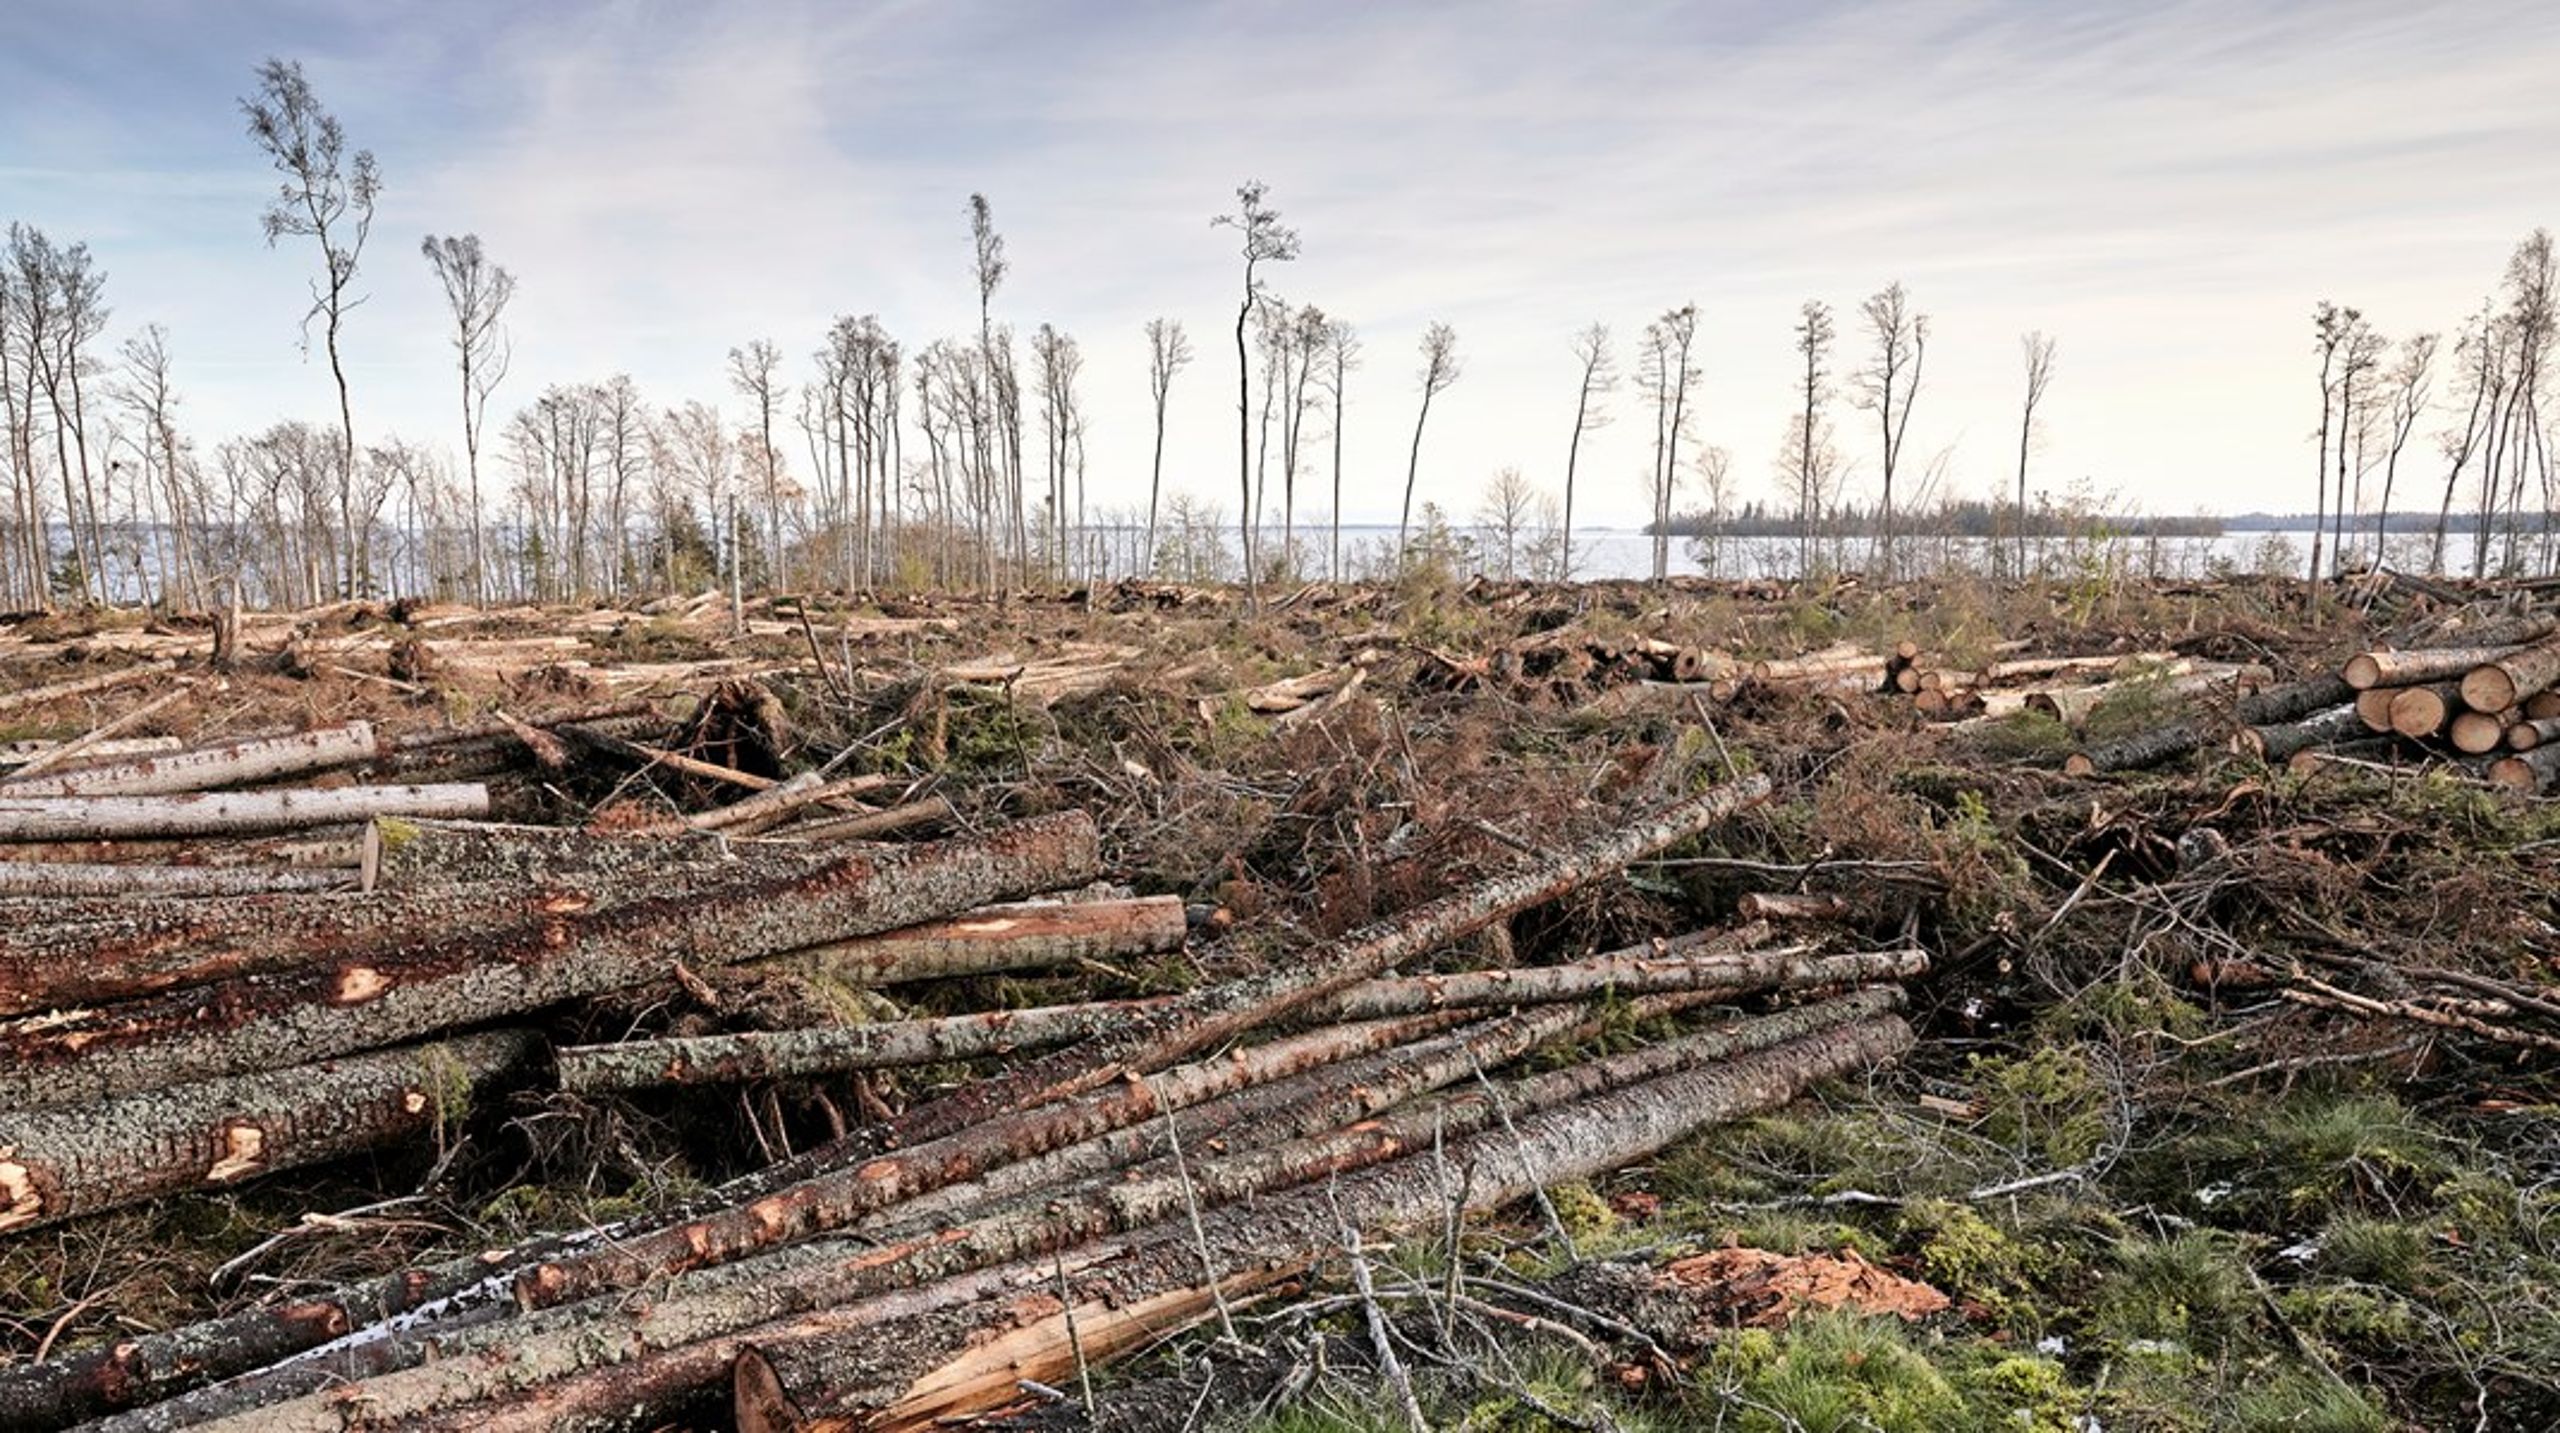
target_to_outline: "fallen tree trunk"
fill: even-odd
[[[174,735],[149,737],[115,738],[95,743],[80,753],[79,760],[100,762],[183,750],[184,743]],[[0,766],[23,768],[25,764],[61,748],[68,743],[39,740],[0,741]]]
[[[181,677],[173,681],[169,690],[87,732],[32,756],[0,782],[25,782],[39,774],[80,760],[110,744],[118,733],[140,724],[151,716],[185,698],[191,691],[192,683]]]
[[[0,1426],[55,1428],[108,1412],[162,1402],[207,1384],[276,1365],[276,1372],[260,1375],[262,1388],[289,1370],[317,1367],[325,1380],[400,1366],[395,1359],[373,1352],[384,1340],[348,1336],[391,1320],[443,1315],[433,1326],[484,1318],[501,1305],[514,1308],[514,1277],[545,1260],[593,1254],[588,1233],[540,1236],[509,1248],[408,1269],[290,1302],[73,1353],[44,1365],[0,1369]],[[1438,1014],[1323,1031],[1255,1047],[1231,1058],[1166,1072],[1153,1082],[1163,1104],[1122,1111],[1105,1133],[1121,1131],[1171,1110],[1200,1105],[1294,1076],[1312,1077],[1333,1061],[1377,1056],[1449,1028],[1459,1017]],[[607,1238],[628,1239],[720,1212],[713,1208],[668,1211],[653,1225],[607,1228]],[[149,1409],[134,1426],[160,1428],[193,1423],[189,1404]],[[346,1340],[326,1361],[291,1363],[295,1356]],[[1484,1063],[1500,1063],[1488,1043]],[[748,1194],[759,1192],[755,1181],[744,1181]],[[255,1407],[254,1398],[230,1406]]]
[[[2460,621],[2457,614],[2451,614],[2430,633],[2401,640],[2397,645],[2409,649],[2435,649],[2445,647],[2512,647],[2531,643],[2560,630],[2560,618],[2550,613],[2525,613],[2511,616],[2492,616],[2469,622]]]
[[[944,920],[855,940],[832,942],[759,962],[759,966],[801,972],[866,986],[1006,971],[1070,966],[1082,961],[1178,950],[1188,936],[1183,900],[1167,896],[1125,900],[1024,903],[989,907]]]
[[[157,866],[54,862],[0,863],[0,898],[129,897],[223,897],[283,893],[312,893],[353,890],[360,882],[357,868],[229,866]]]
[[[263,1067],[279,1047],[310,1059],[327,1058],[663,978],[679,963],[708,968],[806,947],[822,939],[878,932],[1092,879],[1100,872],[1097,836],[1089,816],[1073,812],[1030,820],[979,837],[812,856],[784,874],[747,874],[684,894],[542,913],[405,950],[360,952],[322,965],[166,994],[0,1033],[0,1104],[60,1104]]]
[[[1628,821],[1560,855],[1538,860],[1349,934],[1290,965],[1195,992],[1085,1048],[1026,1065],[1000,1079],[967,1087],[900,1122],[904,1138],[928,1139],[1005,1111],[1022,1110],[1093,1089],[1127,1073],[1155,1070],[1327,997],[1518,912],[1544,902],[1712,827],[1740,809],[1766,798],[1771,788],[1767,776],[1754,772],[1651,815]]]
[[[878,811],[813,822],[801,822],[775,833],[775,838],[802,841],[839,840],[869,840],[917,827],[949,824],[955,812],[945,798],[934,797]]]
[[[234,838],[215,843],[188,839],[94,840],[51,842],[0,843],[0,863],[137,864],[183,866],[209,869],[270,864],[300,867],[353,867],[360,863],[366,828],[356,824],[263,837]]]
[[[2560,682],[2560,639],[2548,638],[2473,668],[2459,680],[2459,700],[2477,711],[2503,711]]]
[[[380,746],[369,722],[358,721],[283,737],[252,739],[133,759],[122,764],[35,778],[12,778],[0,787],[0,795],[9,798],[176,794],[278,779],[366,762],[379,754]]]
[[[6,714],[77,696],[83,696],[150,679],[169,671],[173,663],[158,661],[0,695],[0,714]]]
[[[2240,724],[2253,726],[2286,724],[2304,719],[2317,713],[2355,700],[2356,691],[2336,676],[2323,676],[2270,688],[2241,698],[2235,705],[2234,716]]]
[[[2514,644],[2496,646],[2478,645],[2419,650],[2375,650],[2354,655],[2343,665],[2340,675],[2350,686],[2360,691],[2380,686],[2406,686],[2461,678],[2474,668],[2502,660],[2519,650]]]
[[[459,1121],[472,1086],[525,1062],[539,1043],[528,1032],[500,1031],[336,1061],[155,1090],[91,1106],[0,1113],[0,1231],[21,1229],[194,1188],[235,1184],[252,1177],[401,1141],[440,1123]]]
[[[599,1093],[667,1085],[701,1085],[969,1060],[1084,1040],[1170,1003],[1160,998],[1031,1008],[843,1027],[691,1037],[572,1047],[558,1051],[560,1085],[576,1093]],[[1926,955],[1911,950],[1813,959],[1804,947],[1707,960],[1607,960],[1589,963],[1366,982],[1298,1013],[1313,1022],[1374,1019],[1426,1011],[1574,1001],[1614,993],[1710,992],[1726,998],[1768,989],[1828,987],[1912,976],[1926,968]]]
[[[488,812],[487,786],[471,783],[417,786],[356,786],[343,788],[107,797],[28,797],[0,794],[0,842],[164,838],[268,833],[355,822],[381,816],[476,818]]]
[[[2204,732],[2196,722],[2176,721],[2084,748],[2067,756],[2063,765],[2066,776],[2083,777],[2115,771],[2148,769],[2189,754],[2204,745]]]
[[[1059,1256],[1012,1265],[993,1287],[1050,1288],[1068,1270],[1075,1305],[1090,1312],[1141,1307],[1207,1280],[1231,1288],[1302,1267],[1341,1247],[1347,1230],[1430,1222],[1435,1232],[1455,1201],[1468,1210],[1494,1209],[1550,1184],[1585,1178],[1648,1156],[1703,1128],[1782,1105],[1815,1080],[1896,1058],[1911,1041],[1900,1021],[1888,1018],[1838,1027],[1708,1066],[1663,1076],[1540,1113],[1450,1145],[1446,1160],[1390,1157],[1307,1190],[1205,1209],[1196,1226],[1180,1218]],[[1010,1400],[1016,1388],[969,1355],[982,1341],[983,1323],[953,1320],[885,1329],[841,1297],[731,1331],[699,1304],[688,1309],[682,1285],[604,1340],[555,1337],[355,1384],[351,1391],[372,1413],[442,1416],[483,1428],[588,1428],[632,1410],[659,1410],[690,1394],[705,1368],[724,1376],[745,1349],[758,1350],[798,1420],[811,1427],[861,1427],[893,1406],[898,1418],[955,1416],[991,1395]],[[337,1428],[324,1395],[267,1411],[278,1430]],[[918,1272],[967,1260],[926,1247],[909,1257]],[[922,1389],[978,1389],[976,1395],[923,1397]],[[1456,1167],[1474,1171],[1463,1188],[1453,1187]],[[1043,1225],[1023,1220],[1037,1251]],[[513,1423],[482,1423],[495,1406]],[[967,1287],[991,1287],[982,1276],[962,1274]]]
[[[2363,738],[2369,730],[2352,702],[2300,721],[2277,725],[2244,726],[2231,740],[2233,752],[2254,757],[2271,764],[2285,761],[2299,751]]]

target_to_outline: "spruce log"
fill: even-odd
[[[460,1121],[471,1087],[526,1061],[538,1044],[527,1032],[501,1031],[468,1036],[446,1043],[365,1054],[347,1059],[154,1090],[93,1105],[46,1111],[0,1111],[0,1231],[17,1230],[200,1187],[229,1186],[252,1177],[400,1142],[442,1122]]]
[[[2505,735],[2506,744],[2513,750],[2519,752],[2530,751],[2560,738],[2560,717],[2518,721],[2510,725]]]
[[[480,817],[488,811],[488,791],[485,785],[472,783],[416,786],[382,786],[109,797],[24,797],[0,794],[0,842],[165,838],[268,833],[363,821],[377,816]]]
[[[575,1093],[601,1093],[665,1085],[716,1084],[976,1059],[1090,1039],[1126,1020],[1164,1008],[1170,997],[1029,1008],[841,1027],[729,1034],[570,1047],[557,1052],[561,1086]],[[1800,947],[1704,960],[1617,960],[1365,982],[1298,1013],[1306,1021],[1364,1020],[1429,1011],[1577,1001],[1611,993],[1711,992],[1725,998],[1776,988],[1826,987],[1913,976],[1926,969],[1926,955],[1910,950],[1813,959]]]
[[[263,978],[176,991],[0,1032],[0,1105],[61,1104],[259,1068],[281,1047],[309,1059],[328,1058],[664,978],[675,965],[722,966],[849,935],[874,933],[1092,879],[1100,872],[1097,834],[1089,816],[1070,812],[1023,822],[979,837],[815,855],[781,876],[752,872],[686,892],[599,906],[578,903],[395,952],[369,951]]]
[[[2347,660],[2339,675],[2357,691],[2388,686],[2404,686],[2458,679],[2474,668],[2502,660],[2520,650],[2513,644],[2497,646],[2479,645],[2408,651],[2383,649],[2360,653]]]
[[[2500,713],[2485,713],[2466,710],[2455,714],[2447,728],[2447,737],[2456,750],[2473,756],[2497,750],[2504,741],[2506,730],[2521,720],[2520,708]]]
[[[1068,1267],[1078,1308],[1100,1321],[1106,1308],[1138,1308],[1206,1279],[1233,1288],[1305,1265],[1340,1247],[1345,1228],[1396,1228],[1445,1218],[1455,1197],[1453,1169],[1469,1169],[1463,1208],[1489,1211],[1559,1181],[1582,1180],[1653,1155],[1702,1129],[1783,1105],[1817,1080],[1889,1061],[1910,1046],[1910,1032],[1894,1017],[1834,1029],[1543,1112],[1449,1145],[1449,1158],[1391,1159],[1308,1190],[1204,1210],[1196,1229],[1181,1218],[1093,1246],[1005,1267],[999,1278],[963,1273],[963,1287],[1038,1293]],[[690,1303],[682,1282],[602,1338],[545,1338],[469,1359],[451,1359],[343,1389],[350,1403],[319,1395],[264,1411],[278,1431],[343,1428],[345,1415],[444,1416],[424,1428],[590,1428],[666,1407],[694,1393],[702,1373],[725,1378],[745,1348],[761,1352],[801,1418],[873,1418],[876,1386],[901,1420],[965,1413],[971,1400],[915,1395],[918,1387],[971,1387],[1004,1401],[1019,1396],[1012,1378],[933,1376],[983,1343],[983,1319],[879,1324],[870,1302],[836,1302],[732,1332],[696,1333],[725,1319]],[[893,1294],[885,1308],[952,1308],[952,1301]]]
[[[2065,774],[2075,777],[2085,777],[2106,772],[2147,769],[2192,753],[2204,744],[2204,731],[2195,721],[2176,721],[2073,752],[2064,761]]]
[[[2463,705],[2461,683],[2446,682],[2427,686],[2396,689],[2389,706],[2389,722],[2392,730],[2409,739],[2421,739],[2440,734]]]
[[[2306,748],[2328,746],[2365,737],[2369,730],[2352,701],[2304,720],[2283,724],[2245,727],[2231,739],[2234,752],[2253,757],[2271,764],[2285,761]]]
[[[2486,774],[2489,781],[2502,788],[2527,794],[2539,794],[2552,788],[2555,778],[2560,776],[2560,743],[2543,745],[2499,759],[2489,765]]]
[[[1238,1036],[1533,906],[1546,902],[1719,824],[1731,814],[1766,798],[1772,788],[1766,775],[1754,772],[1650,815],[1628,820],[1558,856],[1528,861],[1506,873],[1362,928],[1273,970],[1196,991],[1104,1038],[960,1090],[901,1121],[908,1138],[925,1139],[979,1122],[994,1113],[1025,1109],[1087,1091],[1132,1072],[1146,1073]]]
[[[350,1334],[392,1321],[466,1325],[512,1307],[515,1275],[546,1260],[591,1253],[589,1232],[537,1236],[513,1246],[392,1273],[271,1307],[255,1308],[202,1323],[71,1352],[43,1365],[0,1368],[0,1427],[56,1428],[121,1409],[141,1408],[214,1382],[274,1366],[279,1372],[259,1376],[270,1384],[299,1355],[343,1339],[334,1361],[317,1364],[333,1382],[345,1370],[379,1371],[399,1364],[359,1352],[381,1340],[348,1339]],[[1105,1134],[1286,1079],[1320,1077],[1332,1061],[1387,1058],[1456,1024],[1460,1017],[1444,1013],[1353,1027],[1339,1027],[1261,1045],[1240,1054],[1168,1071],[1153,1081],[1164,1102],[1124,1114]],[[694,1204],[600,1232],[624,1240],[716,1213],[730,1197],[771,1192],[751,1178]],[[185,1403],[149,1409],[135,1427],[183,1427]],[[1500,1063],[1487,1043],[1484,1064]]]
[[[2476,711],[2503,711],[2560,682],[2560,638],[2548,638],[2474,668],[2460,679],[2460,700]]]
[[[2523,710],[2527,720],[2541,720],[2560,717],[2560,692],[2546,690],[2535,694],[2526,700]]]
[[[1469,1208],[1493,1208],[1550,1183],[1591,1176],[1651,1154],[1708,1125],[1782,1105],[1815,1080],[1895,1059],[1911,1043],[1907,1026],[1889,1016],[1824,1027],[1802,1037],[1626,1084],[1626,1067],[1594,1065],[1560,1071],[1594,1093],[1451,1144],[1448,1162],[1395,1157],[1430,1145],[1429,1130],[1355,1132],[1220,1167],[1203,1163],[1194,1179],[1222,1178],[1231,1192],[1324,1182],[1322,1188],[1243,1203],[1207,1204],[1196,1233],[1186,1220],[1147,1222],[1182,1209],[1178,1182],[1160,1182],[1116,1205],[1107,1186],[1051,1213],[1035,1201],[877,1250],[822,1245],[786,1251],[754,1266],[683,1276],[655,1289],[648,1301],[600,1301],[472,1330],[433,1349],[433,1360],[204,1424],[205,1428],[299,1433],[355,1427],[424,1426],[442,1416],[472,1427],[497,1414],[531,1427],[581,1426],[611,1405],[620,1420],[659,1411],[698,1389],[701,1370],[721,1377],[742,1345],[764,1348],[788,1379],[847,1352],[785,1337],[774,1321],[815,1317],[894,1291],[1023,1255],[1067,1250],[1088,1234],[1139,1225],[1138,1246],[1186,1260],[1189,1278],[1283,1258],[1294,1264],[1338,1244],[1344,1221],[1364,1227],[1440,1216],[1451,1196],[1449,1169],[1472,1166]],[[647,1371],[666,1354],[692,1374],[662,1381]],[[613,1385],[612,1403],[589,1401],[600,1389],[585,1374]]]
[[[135,758],[120,764],[34,778],[13,778],[0,785],[0,798],[177,794],[279,779],[365,762],[376,757],[381,747],[369,722],[356,722],[280,737],[249,739],[162,755]]]
[[[1180,949],[1188,935],[1184,906],[1180,897],[1164,896],[1125,900],[1021,903],[987,907],[945,920],[854,940],[830,942],[759,962],[761,967],[796,971],[865,986],[1008,971],[1070,966],[1084,960],[1160,953]]]
[[[2234,715],[2241,724],[2253,726],[2286,724],[2307,718],[2317,713],[2354,700],[2357,693],[2337,676],[2322,676],[2267,689],[2242,698],[2235,705]]]
[[[2377,687],[2369,689],[2355,694],[2353,705],[2359,719],[2369,731],[2379,734],[2392,732],[2391,707],[2401,689]]]
[[[0,863],[134,864],[177,865],[209,868],[272,864],[303,867],[360,865],[365,827],[351,824],[269,837],[241,838],[212,843],[188,839],[0,843]]]
[[[360,872],[353,867],[159,866],[54,862],[16,863],[0,862],[0,898],[127,897],[226,897],[282,893],[312,893],[351,890],[358,884]]]
[[[2432,649],[2440,647],[2518,646],[2531,643],[2560,630],[2560,619],[2549,613],[2526,613],[2512,616],[2491,616],[2467,623],[2457,620],[2459,614],[2451,614],[2430,633],[2402,640],[2396,645],[2410,649]]]

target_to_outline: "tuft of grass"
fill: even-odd
[[[2270,1378],[2248,1380],[2236,1397],[2231,1426],[2238,1433],[2385,1433],[2393,1425],[2384,1412],[2364,1391],[2327,1378],[2305,1373],[2282,1373]]]
[[[2257,1307],[2256,1287],[2235,1241],[2211,1231],[2189,1230],[2161,1239],[2135,1238],[2119,1245],[2092,1312],[2098,1333],[2120,1346],[2139,1344],[2180,1348],[2208,1358],[2239,1346],[2248,1336]]]
[[[1719,1343],[1705,1370],[1711,1401],[1721,1404],[1731,1421],[1718,1421],[1743,1433],[1930,1433],[1967,1425],[1964,1400],[1955,1387],[1912,1342],[1912,1335],[1894,1318],[1871,1319],[1833,1312],[1805,1315],[1782,1332],[1744,1330]]]

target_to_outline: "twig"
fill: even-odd
[[[1064,1263],[1064,1254],[1062,1249],[1054,1257],[1054,1267],[1064,1326],[1076,1370],[1083,1409],[1088,1420],[1093,1416],[1095,1406],[1090,1367],[1082,1345],[1074,1311],[1073,1295],[1068,1283]]]
[[[1163,1112],[1168,1144],[1182,1191],[1186,1213],[1202,1262],[1223,1341],[1232,1346],[1241,1346],[1223,1290],[1223,1282],[1211,1253],[1201,1215],[1195,1186],[1188,1172],[1186,1159],[1180,1142],[1174,1106],[1150,1079],[1150,1094]]]
[[[1415,1433],[1428,1433],[1429,1427],[1406,1369],[1392,1346],[1357,1229],[1344,1221],[1341,1231],[1372,1347],[1384,1376],[1396,1393],[1407,1425]]]

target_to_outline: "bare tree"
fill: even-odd
[[[323,319],[325,344],[338,394],[341,420],[340,509],[346,592],[354,594],[360,580],[353,497],[356,445],[347,378],[339,347],[345,316],[363,300],[350,293],[382,183],[371,151],[359,149],[349,158],[341,124],[317,100],[298,62],[270,58],[257,69],[258,92],[240,101],[251,137],[284,180],[261,218],[269,245],[286,235],[315,239],[322,257],[322,278],[312,283],[313,304],[304,317],[305,342],[312,319]]]
[[[1692,541],[1692,555],[1702,569],[1712,573],[1720,571],[1723,529],[1729,517],[1734,482],[1730,452],[1722,446],[1706,445],[1700,450],[1693,464],[1695,477],[1706,502],[1699,533]]]
[[[1799,504],[1799,576],[1811,574],[1812,539],[1822,484],[1828,472],[1828,442],[1820,412],[1829,395],[1827,362],[1836,331],[1828,306],[1817,300],[1804,303],[1796,330],[1796,351],[1803,361],[1802,411],[1794,426],[1795,472]]]
[[[1889,580],[1894,574],[1895,483],[1911,410],[1920,386],[1928,333],[1928,316],[1912,311],[1904,286],[1896,281],[1864,301],[1861,311],[1874,344],[1872,358],[1857,377],[1859,406],[1879,414],[1882,470],[1877,553],[1883,575]]]
[[[993,493],[992,455],[1003,439],[989,429],[997,424],[1013,430],[1003,419],[1013,408],[1007,397],[1011,365],[1009,352],[1000,360],[991,318],[991,298],[1009,270],[1002,237],[993,227],[990,203],[982,193],[972,193],[968,200],[974,276],[980,301],[980,384],[984,391],[987,424],[975,426],[973,435],[980,480]],[[1018,429],[1010,490],[1009,515],[1017,572],[1024,558],[1024,529],[1018,457]],[[995,580],[997,506],[990,504],[983,514],[987,585],[1001,594]]]
[[[196,555],[198,528],[180,471],[184,445],[176,427],[175,412],[178,401],[171,378],[172,362],[165,328],[153,323],[125,341],[120,350],[125,375],[119,392],[140,432],[146,483],[158,481],[168,529],[168,570],[163,583],[163,592],[184,593],[191,608],[201,610],[207,605]]]
[[[441,284],[453,324],[452,341],[458,361],[471,526],[470,540],[475,594],[483,604],[488,600],[484,539],[484,519],[479,457],[488,399],[505,376],[512,355],[500,323],[516,287],[513,274],[488,260],[478,235],[440,238],[429,234],[422,242],[422,251]]]
[[[1485,543],[1486,568],[1502,581],[1514,581],[1520,576],[1522,554],[1540,495],[1517,467],[1505,467],[1487,484],[1473,517]]]
[[[1170,388],[1175,376],[1192,361],[1194,355],[1182,325],[1178,319],[1160,317],[1149,320],[1145,328],[1150,350],[1150,390],[1153,402],[1154,432],[1147,525],[1139,566],[1140,573],[1152,576],[1158,521],[1167,408]]]
[[[2020,338],[2025,377],[2017,467],[2016,548],[2017,572],[2022,578],[2027,570],[2028,486],[2029,457],[2035,432],[2036,416],[2051,384],[2055,370],[2058,347],[2054,338],[2040,331],[2031,331]]]
[[[767,514],[769,571],[774,581],[788,586],[784,530],[784,505],[779,451],[773,443],[773,415],[783,389],[778,375],[783,357],[776,343],[760,338],[741,348],[732,348],[729,353],[731,387],[750,402],[756,411],[758,442],[751,447],[749,471],[762,488]]]
[[[1462,369],[1456,352],[1455,329],[1443,322],[1433,322],[1425,332],[1420,345],[1423,362],[1416,378],[1422,394],[1410,451],[1407,479],[1399,523],[1398,553],[1400,562],[1405,549],[1417,479],[1420,445],[1433,398],[1457,380]]]
[[[1689,360],[1695,337],[1697,313],[1693,303],[1668,312],[1646,327],[1640,345],[1640,379],[1653,398],[1657,433],[1649,489],[1652,506],[1652,576],[1657,583],[1667,578],[1673,498],[1677,483],[1679,446],[1688,425],[1687,399],[1699,374]]]
[[[1342,466],[1347,374],[1357,364],[1360,345],[1354,326],[1339,318],[1330,318],[1326,323],[1323,346],[1323,382],[1332,403],[1331,442],[1331,503],[1328,578],[1339,583],[1341,578]]]
[[[1240,234],[1243,265],[1243,290],[1235,327],[1235,347],[1238,364],[1239,426],[1239,482],[1243,511],[1240,518],[1248,611],[1258,606],[1258,554],[1256,550],[1252,454],[1251,365],[1247,347],[1247,327],[1263,296],[1258,270],[1263,263],[1292,261],[1299,256],[1299,237],[1294,230],[1281,224],[1279,212],[1267,204],[1267,186],[1255,179],[1238,187],[1238,212],[1213,218],[1212,227],[1232,228]]]
[[[1560,523],[1561,567],[1557,580],[1570,579],[1572,563],[1572,519],[1580,445],[1586,432],[1606,425],[1609,419],[1601,403],[1617,383],[1609,331],[1605,323],[1595,322],[1576,336],[1571,348],[1580,370],[1576,410],[1563,485],[1562,512]]]
[[[2458,433],[2449,429],[2438,436],[2438,447],[2447,464],[2447,475],[2431,540],[2429,572],[2443,574],[2451,507],[2460,478],[2479,450],[2488,413],[2494,408],[2504,359],[2497,347],[2499,333],[2490,305],[2484,302],[2457,339],[2455,359],[2471,392],[2464,425]]]
[[[2328,457],[2338,384],[2335,375],[2338,357],[2361,314],[2324,300],[2315,307],[2315,347],[2321,358],[2319,381],[2321,404],[2316,467],[2315,520],[2305,600],[2316,600],[2317,585],[2324,570],[2324,543],[2328,523],[2329,481]]]
[[[2432,333],[2418,333],[2405,340],[2389,376],[2388,409],[2389,436],[2381,497],[2375,519],[2375,564],[2378,570],[2383,565],[2392,495],[2401,454],[2430,403],[2433,365],[2440,337]]]

